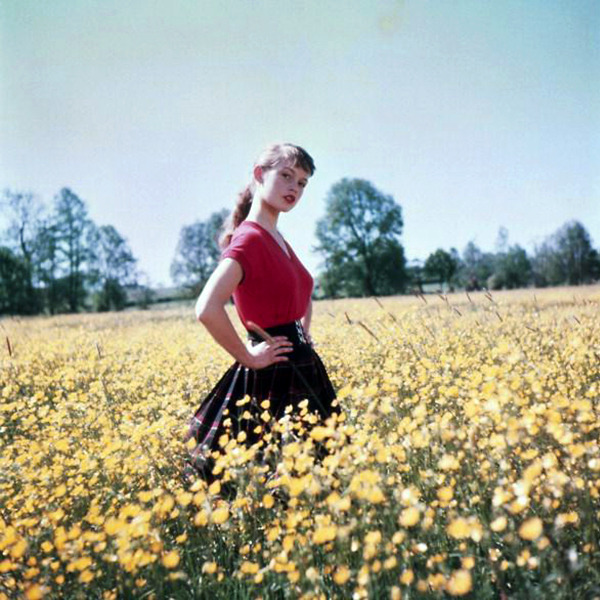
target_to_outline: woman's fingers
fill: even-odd
[[[254,322],[248,320],[247,324],[247,328],[260,336],[266,344],[271,346],[280,347],[282,344],[287,346],[288,345],[291,347],[293,344],[289,341],[287,337],[283,336],[272,336]]]
[[[289,358],[287,356],[283,355],[277,355],[271,360],[272,364],[282,362],[289,362]]]
[[[265,350],[270,364],[272,364],[289,361],[287,354],[293,350],[293,344],[286,338],[280,337],[277,339],[273,339],[273,341],[266,344]]]
[[[286,339],[273,343],[273,346],[279,348],[287,348],[292,349],[293,347],[293,343]]]
[[[290,361],[287,355],[293,351],[293,343],[285,336],[271,336],[265,331],[253,322],[248,322],[246,327],[250,330],[258,334],[263,340],[260,344],[253,346],[251,351],[258,359],[258,368],[263,368],[271,364]]]
[[[271,350],[275,353],[286,352],[291,352],[293,349],[293,344],[286,337],[282,336],[278,336],[273,338],[269,342],[265,342],[266,347]]]
[[[291,343],[287,342],[283,342],[275,343],[271,345],[271,347],[273,351],[276,355],[280,355],[282,353],[288,353],[292,351],[293,347]]]

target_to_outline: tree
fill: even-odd
[[[458,262],[456,257],[442,249],[438,249],[427,258],[424,268],[427,276],[435,278],[439,281],[448,284],[456,272],[458,267]]]
[[[31,297],[31,291],[29,283],[30,270],[24,258],[17,256],[8,247],[0,247],[0,314],[32,314]]]
[[[85,269],[93,257],[91,244],[94,231],[94,226],[88,215],[87,208],[84,202],[68,188],[63,188],[55,198],[54,219],[52,230],[56,235],[56,250],[60,259],[60,264],[64,272],[69,310],[76,313],[84,304],[86,294],[85,289]]]
[[[93,233],[94,254],[91,275],[94,282],[100,285],[100,289],[96,296],[96,308],[101,311],[110,310],[120,310],[125,307],[127,296],[124,286],[135,284],[136,274],[136,260],[126,241],[112,225],[105,225],[96,229]]]
[[[583,225],[576,221],[571,221],[562,226],[555,234],[555,242],[557,257],[565,282],[570,285],[578,285],[592,281],[597,273],[597,255],[592,246],[590,235]]]
[[[8,218],[8,227],[3,236],[9,244],[13,251],[19,255],[28,263],[32,263],[33,259],[35,240],[43,211],[43,206],[37,197],[31,192],[19,192],[6,189],[3,193],[2,204]]]
[[[471,240],[463,251],[460,278],[463,284],[468,291],[481,289],[486,283],[488,279],[493,273],[494,256],[489,253],[483,253],[477,245]]]
[[[201,290],[219,261],[221,252],[218,243],[218,235],[229,212],[226,208],[214,213],[205,221],[198,221],[190,225],[184,226],[181,230],[175,256],[171,265],[171,276],[177,284],[186,286],[195,294]]]
[[[552,235],[548,237],[540,247],[536,248],[534,263],[535,278],[536,284],[545,285],[558,285],[562,284],[575,285],[592,282],[600,277],[600,260],[597,252],[592,246],[590,235],[582,224],[576,221],[572,221],[565,224]]]
[[[423,285],[425,277],[423,261],[419,259],[411,259],[406,268],[407,279],[414,293],[415,292],[423,293]]]
[[[530,283],[532,275],[532,266],[525,250],[518,245],[513,245],[506,252],[498,253],[495,258],[493,275],[488,278],[488,287],[492,289],[512,289],[525,287]]]
[[[319,243],[316,249],[324,258],[324,271],[321,281],[324,293],[329,296],[365,296],[390,294],[402,291],[406,283],[406,275],[404,250],[399,240],[403,225],[401,208],[391,196],[383,194],[367,180],[345,178],[332,186],[326,200],[326,216],[317,222],[316,236]]]
[[[56,224],[52,219],[48,219],[40,225],[36,242],[37,252],[37,269],[40,286],[40,292],[44,303],[50,314],[69,311],[68,290],[68,284],[60,272],[61,258],[59,254],[59,247],[58,232]]]
[[[21,314],[32,314],[38,311],[40,307],[38,294],[35,288],[36,280],[36,267],[38,263],[37,248],[37,240],[44,212],[43,205],[33,193],[12,191],[7,189],[3,193],[1,204],[8,218],[8,226],[3,237],[15,255],[21,259],[19,268],[23,282],[24,295],[21,299],[22,305]]]

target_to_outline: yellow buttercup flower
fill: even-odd
[[[314,532],[312,537],[313,543],[318,544],[323,544],[327,542],[333,541],[336,537],[337,531],[337,527],[334,525],[327,525],[319,528]]]
[[[503,531],[506,527],[507,525],[507,521],[506,517],[502,516],[501,516],[497,518],[490,524],[490,528],[495,532],[499,532]]]
[[[455,518],[447,527],[447,533],[452,537],[458,539],[463,539],[469,537],[471,532],[471,527],[469,523],[466,519],[462,518]]]
[[[341,566],[337,567],[334,573],[333,578],[336,584],[341,585],[345,584],[350,578],[351,573],[347,566]]]
[[[446,585],[446,591],[453,596],[460,596],[468,594],[472,589],[472,579],[470,571],[465,569],[460,569],[452,573]]]
[[[206,332],[189,321],[189,307],[2,320],[0,359],[0,473],[0,597],[68,596],[74,582],[90,595],[115,600],[122,594],[144,595],[159,588],[170,594],[180,582],[202,576],[227,594],[234,586],[243,596],[266,596],[275,576],[305,595],[369,597],[371,584],[384,597],[395,598],[415,594],[474,595],[474,568],[483,586],[505,572],[514,579],[565,577],[564,569],[586,572],[594,565],[594,549],[580,524],[594,521],[593,506],[600,500],[597,398],[597,350],[600,346],[597,314],[600,292],[597,287],[491,292],[314,301],[312,326],[343,414],[325,422],[311,412],[311,399],[287,408],[278,422],[274,402],[248,396],[227,406],[218,435],[221,446],[204,458],[215,462],[213,483],[181,478],[184,460],[197,450],[196,436],[184,441],[190,416],[231,361]],[[315,565],[311,545],[318,547],[327,560]],[[108,587],[105,570],[115,574],[114,589]],[[560,535],[544,535],[545,523]],[[189,571],[200,559],[201,574]],[[574,595],[584,593],[576,578]],[[568,562],[553,560],[559,552]],[[256,436],[258,445],[245,445]]]
[[[437,492],[437,496],[440,501],[445,502],[449,502],[453,497],[453,488],[449,486],[444,486],[446,487],[439,488]]]
[[[177,551],[173,550],[164,555],[162,559],[162,563],[166,568],[171,569],[177,567],[180,561],[180,557]]]
[[[78,580],[80,583],[87,584],[93,581],[95,577],[94,573],[91,570],[87,569],[80,573]]]
[[[543,532],[543,524],[542,520],[538,517],[533,517],[523,522],[519,529],[519,536],[523,539],[531,541],[535,540],[541,536]]]
[[[254,575],[259,572],[259,564],[248,561],[243,561],[240,567],[240,571],[245,574]]]
[[[26,600],[40,600],[45,596],[44,591],[42,587],[38,584],[32,584],[26,588],[25,595]]]
[[[420,514],[419,510],[415,507],[408,507],[401,512],[399,519],[399,523],[404,527],[411,527],[415,525],[419,522],[420,518]]]
[[[405,585],[410,585],[415,580],[415,576],[413,571],[410,569],[406,569],[408,570],[403,571],[401,575],[400,576],[400,582]]]
[[[211,519],[212,522],[218,525],[220,525],[224,523],[228,520],[229,516],[229,510],[225,505],[216,509],[212,512]]]
[[[270,494],[265,494],[262,499],[262,503],[264,508],[269,509],[273,507],[275,502],[273,496]]]
[[[210,561],[209,562],[205,562],[202,566],[202,572],[206,574],[212,575],[212,574],[216,573],[217,569],[217,565],[216,562]]]

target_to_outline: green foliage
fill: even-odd
[[[536,248],[534,256],[530,258],[522,247],[508,244],[508,232],[504,227],[499,230],[496,253],[484,253],[471,241],[464,250],[458,276],[459,282],[469,290],[485,287],[492,289],[513,289],[525,287],[532,284],[539,287],[550,285],[578,285],[592,282],[600,279],[600,260],[597,252],[593,247],[589,234],[581,223],[574,221],[565,224],[545,240],[542,245]]]
[[[327,297],[385,295],[403,291],[407,281],[404,251],[399,239],[403,225],[401,208],[392,197],[382,193],[369,182],[361,179],[343,179],[330,188],[326,201],[326,216],[317,222],[316,234],[318,241],[317,251],[324,257],[324,272],[319,280],[323,295]]]
[[[494,268],[494,256],[490,253],[485,253],[471,240],[465,248],[463,252],[459,279],[461,283],[468,291],[473,290],[478,290],[484,287],[489,277],[493,274]]]
[[[19,300],[15,301],[13,296],[6,301],[5,307],[7,312],[23,314],[34,314],[40,310],[40,297],[35,288],[39,249],[37,242],[43,211],[43,207],[39,200],[33,193],[4,190],[0,203],[3,213],[7,216],[8,226],[3,236],[8,248],[14,256],[10,259],[5,252],[3,259],[4,265],[4,285],[16,292],[12,278],[19,272],[18,294]]]
[[[94,304],[103,310],[123,307],[125,302],[124,285],[132,285],[136,280],[135,259],[124,238],[111,225],[96,227],[89,217],[85,202],[68,188],[64,188],[57,194],[51,212],[30,192],[4,191],[1,201],[8,225],[2,236],[12,257],[5,252],[3,256],[4,273],[2,286],[14,289],[13,275],[21,279],[17,302],[11,299],[3,304],[3,310],[10,313],[31,314],[46,310],[52,314],[63,312],[75,312],[88,307],[88,299],[95,290]]]
[[[530,283],[532,275],[532,266],[525,250],[518,245],[509,248],[507,252],[497,254],[495,260],[493,275],[488,280],[488,287],[491,289],[513,289],[525,287]]]
[[[125,289],[117,279],[109,278],[104,281],[101,289],[95,296],[95,309],[100,312],[116,310],[117,311],[125,308],[127,300],[127,295]]]
[[[68,310],[68,306],[62,302],[63,294],[64,289],[66,292],[66,287],[63,283],[59,274],[60,262],[60,257],[58,251],[58,233],[55,225],[50,219],[41,225],[36,239],[37,255],[37,277],[44,301],[45,308],[52,314],[59,312],[64,312]]]
[[[84,202],[68,188],[63,188],[55,198],[54,215],[54,230],[57,236],[56,241],[56,246],[60,260],[60,266],[67,283],[67,296],[70,312],[76,312],[83,308],[86,296],[85,283],[85,269],[93,257],[92,250],[89,241],[93,234],[93,224],[89,218],[87,208]]]
[[[457,270],[458,266],[457,258],[450,253],[442,249],[438,249],[427,258],[424,268],[427,276],[435,278],[444,283],[449,283]]]
[[[205,284],[220,259],[220,249],[218,243],[218,236],[229,211],[224,209],[214,213],[205,221],[198,221],[181,229],[175,257],[171,265],[171,276],[176,283],[186,286],[195,294],[199,292]]]
[[[101,286],[94,299],[95,309],[99,311],[121,310],[126,306],[127,296],[124,286],[135,282],[136,273],[135,269],[136,261],[126,241],[112,225],[106,225],[93,230],[93,253],[89,275],[90,280]]]
[[[155,297],[155,293],[149,286],[145,285],[137,285],[133,288],[138,292],[137,297],[135,301],[135,305],[139,308],[144,310],[149,308],[150,304],[154,301]]]
[[[535,281],[536,285],[578,285],[591,282],[600,278],[600,259],[597,252],[592,246],[590,235],[583,225],[575,220],[565,224],[544,242],[536,251],[534,262]]]
[[[103,281],[113,280],[119,282],[122,286],[131,283],[135,280],[135,272],[136,260],[126,241],[112,225],[105,225],[96,229],[93,236],[94,253],[93,258],[93,272]]]
[[[32,314],[36,312],[37,308],[37,298],[34,290],[31,285],[31,276],[29,266],[24,259],[14,255],[12,251],[5,247],[0,247],[0,314]]]

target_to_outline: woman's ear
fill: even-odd
[[[253,172],[254,178],[258,183],[262,184],[263,182],[263,171],[262,167],[257,165],[256,167],[255,165]]]

